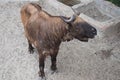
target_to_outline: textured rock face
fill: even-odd
[[[99,32],[97,37],[95,39],[91,40],[87,43],[80,42],[77,40],[73,40],[67,43],[67,42],[62,43],[60,47],[57,64],[58,64],[58,73],[52,74],[51,73],[49,69],[50,63],[50,58],[48,57],[46,61],[46,65],[45,69],[47,80],[120,80],[120,57],[119,59],[120,51],[120,30],[119,26],[120,24],[115,23],[113,26],[105,31]],[[29,54],[27,49],[28,46],[27,41],[24,35],[23,25],[22,25],[20,17],[20,7],[28,2],[8,2],[6,3],[0,3],[0,80],[39,80],[38,74],[38,56],[37,51],[33,54]],[[50,2],[54,0],[40,0],[40,3],[43,8],[43,9],[52,14],[57,15],[62,15],[71,16],[73,13],[70,7],[66,6],[62,4],[57,4],[57,2]],[[102,33],[102,36],[98,35]],[[117,22],[113,19],[113,21]],[[95,22],[93,21],[93,23],[97,23]]]
[[[1,0],[1,2],[17,2],[28,1],[40,1],[38,0]]]
[[[104,13],[117,18],[119,15],[120,17],[120,8],[111,3],[111,2],[103,0],[95,0],[97,8],[98,6],[100,10]]]
[[[56,0],[42,0],[39,2],[40,4],[43,8],[45,10],[49,13],[55,15],[61,15],[70,16],[74,14],[74,13],[70,7],[65,5],[64,4],[59,2]]]
[[[80,3],[80,0],[56,0],[59,1],[67,5],[72,6]]]
[[[73,8],[81,13],[82,13],[94,19],[95,20],[102,22],[106,21],[111,19],[112,18],[106,15],[107,14],[102,14],[100,10],[99,11],[98,6],[97,8],[95,4],[97,3],[93,2],[90,2],[90,3],[82,5],[78,6],[80,5],[75,6],[77,5],[73,6]]]

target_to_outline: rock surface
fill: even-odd
[[[51,75],[50,66],[50,60],[49,56],[46,60],[46,64],[45,71],[47,79],[48,80],[120,80],[120,60],[119,56],[120,52],[120,32],[114,33],[109,36],[110,35],[99,36],[100,32],[99,32],[97,37],[95,39],[91,40],[90,39],[88,43],[81,42],[77,40],[73,40],[69,42],[65,42],[61,44],[60,49],[57,60],[58,69],[58,73],[52,74]],[[28,51],[27,47],[28,47],[27,41],[24,35],[23,25],[22,25],[20,17],[20,10],[21,6],[25,4],[27,2],[9,2],[7,3],[0,3],[0,80],[37,80],[39,79],[38,74],[38,69],[39,71],[38,64],[38,56],[37,51],[33,54],[29,54]],[[119,26],[119,25],[120,24],[116,25]]]

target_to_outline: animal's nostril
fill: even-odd
[[[97,34],[95,31],[91,33],[94,35],[98,35]]]
[[[97,32],[92,32],[95,33]]]
[[[90,30],[94,31],[96,29],[93,28]]]

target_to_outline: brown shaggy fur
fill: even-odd
[[[37,4],[33,3],[29,3],[25,5],[24,5],[21,10],[21,17],[23,25],[25,26],[28,20],[32,14],[36,13],[36,12],[41,10],[41,7]]]
[[[29,21],[28,22],[28,23],[25,28],[25,31],[28,38],[28,40],[36,46],[40,46],[41,44],[42,48],[49,49],[53,47],[54,48],[58,47],[58,46],[62,40],[65,35],[66,35],[67,31],[66,27],[69,26],[62,20],[60,20],[62,19],[58,17],[54,17],[46,14],[46,13],[42,11],[40,12],[33,15],[35,16],[31,16]],[[36,43],[36,42],[42,42],[37,44]],[[40,41],[35,41],[38,40]]]
[[[50,55],[51,57],[51,64],[52,62],[51,68],[54,72],[57,69],[56,64],[56,56],[57,56],[60,44],[63,41],[68,41],[74,38],[77,38],[78,40],[85,41],[89,39],[87,38],[93,38],[96,34],[96,29],[95,29],[90,25],[83,20],[77,16],[74,21],[73,21],[69,23],[65,22],[64,18],[68,19],[65,17],[57,16],[53,16],[42,10],[40,6],[34,3],[30,3],[22,7],[21,12],[21,16],[22,22],[24,26],[25,34],[28,41],[29,46],[29,50],[31,54],[32,53],[34,48],[33,49],[32,44],[34,45],[37,50],[39,54],[39,61],[40,75],[42,78],[45,77],[44,68],[44,61],[47,55]]]
[[[30,49],[33,49],[32,44],[37,48],[40,58],[39,57],[40,62],[39,60],[40,76],[43,77],[44,77],[45,74],[44,73],[44,60],[46,56],[46,55],[50,55],[51,57],[52,64],[51,67],[52,70],[56,70],[57,69],[56,66],[56,58],[59,48],[59,44],[60,46],[61,41],[66,40],[68,39],[65,37],[67,33],[68,24],[63,21],[60,17],[54,16],[49,15],[49,14],[41,9],[41,7],[32,4],[28,4],[24,6],[23,6],[21,10],[21,16],[22,22],[24,26],[25,34],[27,38],[29,44],[29,50],[31,51]],[[41,68],[42,66],[43,68]]]

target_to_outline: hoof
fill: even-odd
[[[57,69],[57,67],[55,66],[51,66],[51,70],[53,71],[56,71]]]
[[[40,70],[38,73],[40,78],[42,79],[43,77],[43,80],[45,80],[45,74],[43,74],[45,73],[41,74]]]
[[[41,77],[41,80],[46,80],[46,77]]]
[[[46,80],[46,77],[39,77],[38,80]]]
[[[29,54],[33,54],[34,52],[34,50],[29,50]]]
[[[58,73],[58,72],[57,68],[56,70],[51,70],[51,74]]]

